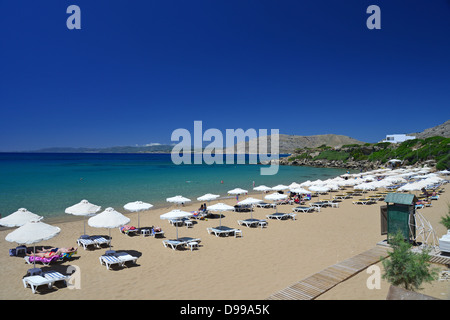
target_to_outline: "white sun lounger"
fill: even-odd
[[[242,238],[242,232],[240,229],[230,228],[225,229],[211,228],[207,228],[207,230],[209,234],[213,234],[217,237],[221,236],[222,235],[229,236],[230,234],[234,234],[236,238],[236,234],[240,234]]]
[[[130,261],[134,263],[135,264],[137,263],[138,257],[133,256],[129,254],[126,252],[117,252],[113,255],[116,257],[120,259],[123,263],[124,266],[126,262],[130,262]]]
[[[169,247],[175,250],[178,248],[182,248],[186,246],[187,244],[187,242],[186,241],[172,240],[162,240],[163,244],[165,247]]]
[[[26,289],[28,285],[30,286],[33,294],[37,292],[36,291],[37,287],[44,285],[45,285],[49,286],[47,287],[51,289],[54,283],[56,281],[52,279],[48,279],[43,276],[39,275],[35,275],[31,276],[25,277],[22,280],[24,286]]]
[[[105,264],[107,269],[109,270],[112,265],[118,265],[119,267],[123,267],[125,262],[114,255],[103,255],[99,257],[100,263],[101,265]]]
[[[260,220],[256,219],[250,219],[246,220],[237,220],[238,224],[240,225],[244,225],[248,227],[254,227],[258,226]]]
[[[354,203],[352,204],[360,204],[365,205],[373,203],[374,203],[376,202],[371,199],[360,199],[352,202]]]
[[[100,245],[109,245],[111,241],[110,239],[106,239],[105,237],[101,236],[91,236],[90,239],[94,241],[95,245],[99,248],[102,246]]]
[[[97,248],[101,248],[101,245],[110,243],[110,240],[102,236],[92,236],[85,238],[81,238],[77,239],[77,244],[80,246],[84,246],[82,247],[86,250],[89,246],[96,246]]]
[[[289,214],[283,213],[272,213],[274,214],[270,214],[266,216],[269,220],[270,219],[285,220],[286,219],[289,217]]]
[[[309,207],[304,206],[300,206],[293,209],[294,212],[311,212],[315,210],[315,208],[311,206]]]
[[[86,250],[89,246],[93,246],[97,244],[92,240],[89,238],[80,238],[76,240],[78,241],[77,242],[78,246],[83,246],[84,250]]]
[[[54,282],[59,281],[64,281],[64,283],[67,287],[67,280],[71,277],[61,274],[60,272],[54,271],[47,271],[42,274],[45,278],[49,280],[53,280]]]
[[[257,203],[256,205],[257,207],[266,208],[274,208],[276,205],[272,203],[267,203],[263,202],[261,203]]]

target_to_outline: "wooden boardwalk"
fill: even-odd
[[[312,300],[340,283],[365,269],[371,265],[380,261],[380,257],[388,257],[388,248],[379,246],[377,246],[367,251],[329,267],[313,275],[290,286],[274,294],[267,298],[269,300]]]

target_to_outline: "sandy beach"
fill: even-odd
[[[23,287],[22,280],[31,266],[26,264],[23,257],[10,257],[7,251],[17,245],[6,241],[5,237],[12,229],[0,231],[0,264],[2,268],[0,275],[0,300],[14,299],[25,300],[67,299],[104,300],[116,299],[187,300],[262,300],[296,282],[329,266],[372,248],[387,237],[380,235],[380,207],[384,202],[371,205],[356,205],[351,202],[355,199],[346,199],[340,202],[339,208],[326,208],[314,213],[297,213],[297,219],[284,221],[270,220],[267,228],[249,228],[238,225],[237,220],[249,218],[249,212],[225,212],[221,225],[242,229],[243,237],[218,237],[208,234],[206,228],[219,225],[218,217],[195,222],[193,228],[179,227],[179,237],[201,238],[198,250],[172,250],[163,246],[161,238],[124,235],[117,229],[111,229],[113,250],[126,251],[139,258],[136,265],[110,270],[99,263],[99,258],[108,248],[88,250],[79,247],[74,259],[42,268],[65,272],[69,266],[77,266],[80,276],[79,289],[70,289],[63,286],[39,291],[35,294]],[[381,289],[369,290],[366,285],[368,274],[363,271],[317,298],[333,300],[355,299],[360,300],[385,300],[390,285],[382,279]],[[83,220],[52,224],[61,228],[60,235],[36,245],[41,246],[68,247],[76,245],[76,240],[83,232]],[[446,231],[439,222],[440,218],[447,213],[450,200],[450,193],[447,189],[431,206],[420,210],[423,216],[430,221],[439,239]],[[173,206],[140,212],[140,226],[161,226],[165,233],[165,239],[176,238],[176,228],[167,221],[160,219],[160,215],[177,207]],[[442,299],[450,299],[450,283],[446,281],[437,281],[430,285],[426,284],[421,292]],[[253,218],[265,219],[274,209],[255,208]],[[90,235],[108,235],[108,230],[92,228],[86,224],[86,232]],[[125,213],[131,220],[130,225],[137,226],[138,213]],[[279,205],[278,212],[292,212],[293,205]],[[198,210],[199,203],[194,203],[181,208],[186,211]],[[236,204],[236,198],[219,201],[232,205]],[[329,199],[329,195],[323,195],[323,199]],[[123,208],[114,208],[123,213]],[[435,265],[442,269],[446,267]]]

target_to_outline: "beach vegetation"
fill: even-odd
[[[399,232],[389,238],[389,242],[393,249],[389,254],[388,258],[382,260],[382,262],[384,269],[383,279],[387,280],[392,285],[409,290],[416,291],[420,289],[423,282],[431,283],[433,281],[437,279],[438,272],[436,268],[432,268],[429,262],[430,258],[429,251],[425,249],[420,252],[415,252],[411,251],[412,245],[404,238],[403,233]]]
[[[448,207],[448,212],[445,216],[441,217],[440,223],[445,227],[448,229],[446,230],[450,230],[450,204]]]
[[[322,151],[320,154],[313,158],[313,160],[323,160],[335,161],[340,160],[345,162],[350,156],[350,154],[348,152],[332,150],[324,150],[326,151]]]
[[[394,144],[386,142],[359,144],[349,144],[336,148],[328,147],[325,145],[315,148],[297,148],[292,156],[288,160],[291,162],[295,160],[305,159],[314,161],[317,160],[340,161],[344,163],[351,161],[361,161],[376,162],[380,164],[384,164],[388,161],[395,158],[401,160],[406,164],[413,165],[417,163],[422,164],[426,161],[433,160],[436,164],[436,169],[441,170],[450,168],[450,138],[446,138],[441,136],[434,136],[424,139],[416,139],[408,140],[398,144]]]

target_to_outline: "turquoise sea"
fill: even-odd
[[[170,154],[83,154],[17,153],[0,153],[0,214],[4,217],[21,208],[26,208],[32,212],[50,218],[69,218],[64,209],[84,199],[105,208],[112,207],[121,212],[125,212],[123,207],[126,203],[138,200],[148,202],[158,207],[168,205],[166,198],[178,195],[187,197],[194,201],[205,193],[214,193],[224,197],[228,196],[226,191],[239,187],[253,192],[253,181],[256,186],[263,184],[269,186],[280,184],[300,183],[307,180],[326,179],[345,173],[345,169],[316,168],[310,167],[280,166],[277,175],[260,175],[260,165],[248,164],[208,164],[176,165],[172,163]]]

